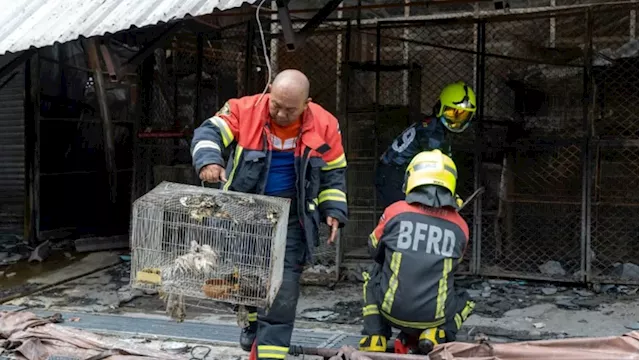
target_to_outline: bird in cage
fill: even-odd
[[[184,196],[179,199],[180,204],[185,207],[189,209],[189,213],[190,217],[200,222],[202,222],[204,218],[208,218],[215,215],[221,217],[218,213],[221,206],[216,200],[213,196],[207,195],[187,195],[189,196]]]
[[[198,244],[195,240],[191,241],[189,251],[185,254],[176,258],[173,264],[163,269],[162,274],[162,278],[163,284],[169,284],[173,281],[177,281],[191,274],[208,274],[215,271],[219,263],[219,255],[211,246]]]

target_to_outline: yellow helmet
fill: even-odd
[[[453,196],[455,193],[457,177],[457,169],[455,164],[451,158],[440,151],[441,150],[422,151],[412,159],[406,170],[405,177],[404,191],[407,195],[414,189],[420,186],[427,185],[437,185],[448,189]]]
[[[449,131],[456,133],[461,133],[468,127],[477,109],[476,104],[476,97],[474,92],[468,85],[461,81],[449,84],[441,92],[436,110],[436,115],[442,122]]]

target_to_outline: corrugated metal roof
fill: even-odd
[[[15,53],[34,46],[38,48],[77,39],[81,36],[88,37],[113,33],[133,27],[141,27],[181,19],[188,15],[197,16],[211,13],[215,10],[226,10],[239,7],[244,3],[254,3],[258,0],[0,0],[0,51],[0,55],[10,52]]]

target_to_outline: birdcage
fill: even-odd
[[[133,205],[131,227],[131,284],[132,288],[161,290],[165,293],[194,298],[214,300],[234,304],[267,307],[273,302],[282,280],[290,199],[241,193],[168,182],[163,182],[149,192],[135,201]]]

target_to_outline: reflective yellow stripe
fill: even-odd
[[[254,313],[248,313],[247,317],[248,319],[248,321],[253,322],[257,321],[257,312],[252,312]]]
[[[241,146],[237,145],[235,150],[234,163],[226,183],[224,184],[223,189],[224,190],[228,190],[230,185],[231,184],[237,168],[238,168],[239,164],[240,156],[243,150]]]
[[[455,315],[454,319],[456,324],[456,328],[459,329],[461,328],[462,322],[463,321],[460,315],[461,314],[455,314]]]
[[[370,281],[370,276],[368,272],[364,271],[363,270],[362,275],[364,280],[363,289],[363,299],[366,304],[367,301],[366,290],[369,279]]]
[[[334,160],[328,162],[326,166],[321,169],[324,171],[328,171],[340,168],[344,168],[347,164],[345,155],[343,154]]]
[[[379,310],[377,306],[378,305],[373,304],[372,305],[368,305],[364,307],[363,307],[362,311],[363,317],[374,315],[379,315]]]
[[[259,359],[284,359],[286,358],[286,354],[271,353],[263,352],[259,352]]]
[[[376,234],[372,232],[369,237],[369,238],[371,241],[373,247],[376,248],[377,248],[379,241],[375,235]]]
[[[444,318],[431,322],[419,322],[403,321],[395,318],[390,315],[384,311],[379,312],[389,321],[396,325],[409,328],[421,329],[425,329],[434,328],[444,324],[446,319]]]
[[[270,345],[260,345],[257,347],[258,353],[258,357],[261,359],[269,358],[272,359],[285,359],[287,355],[289,349],[286,347]]]
[[[472,311],[475,307],[475,302],[469,300],[466,305],[461,312],[461,314],[462,320],[466,320]]]
[[[233,133],[228,125],[225,120],[217,116],[212,117],[208,120],[215,126],[219,128],[222,136],[224,146],[227,147],[234,139]]]
[[[394,252],[392,256],[390,267],[392,272],[392,275],[389,281],[388,288],[385,294],[384,299],[382,306],[382,310],[390,314],[393,303],[396,291],[398,287],[398,275],[402,258],[402,254],[399,252]]]
[[[319,203],[322,203],[326,201],[336,201],[345,202],[346,204],[347,199],[345,193],[339,190],[335,189],[328,189],[323,191],[319,193],[318,199]]]
[[[439,282],[438,292],[436,306],[436,318],[443,318],[445,315],[445,305],[447,296],[448,286],[448,276],[452,268],[452,258],[445,258],[443,264],[442,276]]]
[[[314,211],[316,206],[314,203],[308,203],[308,208],[310,211]]]

